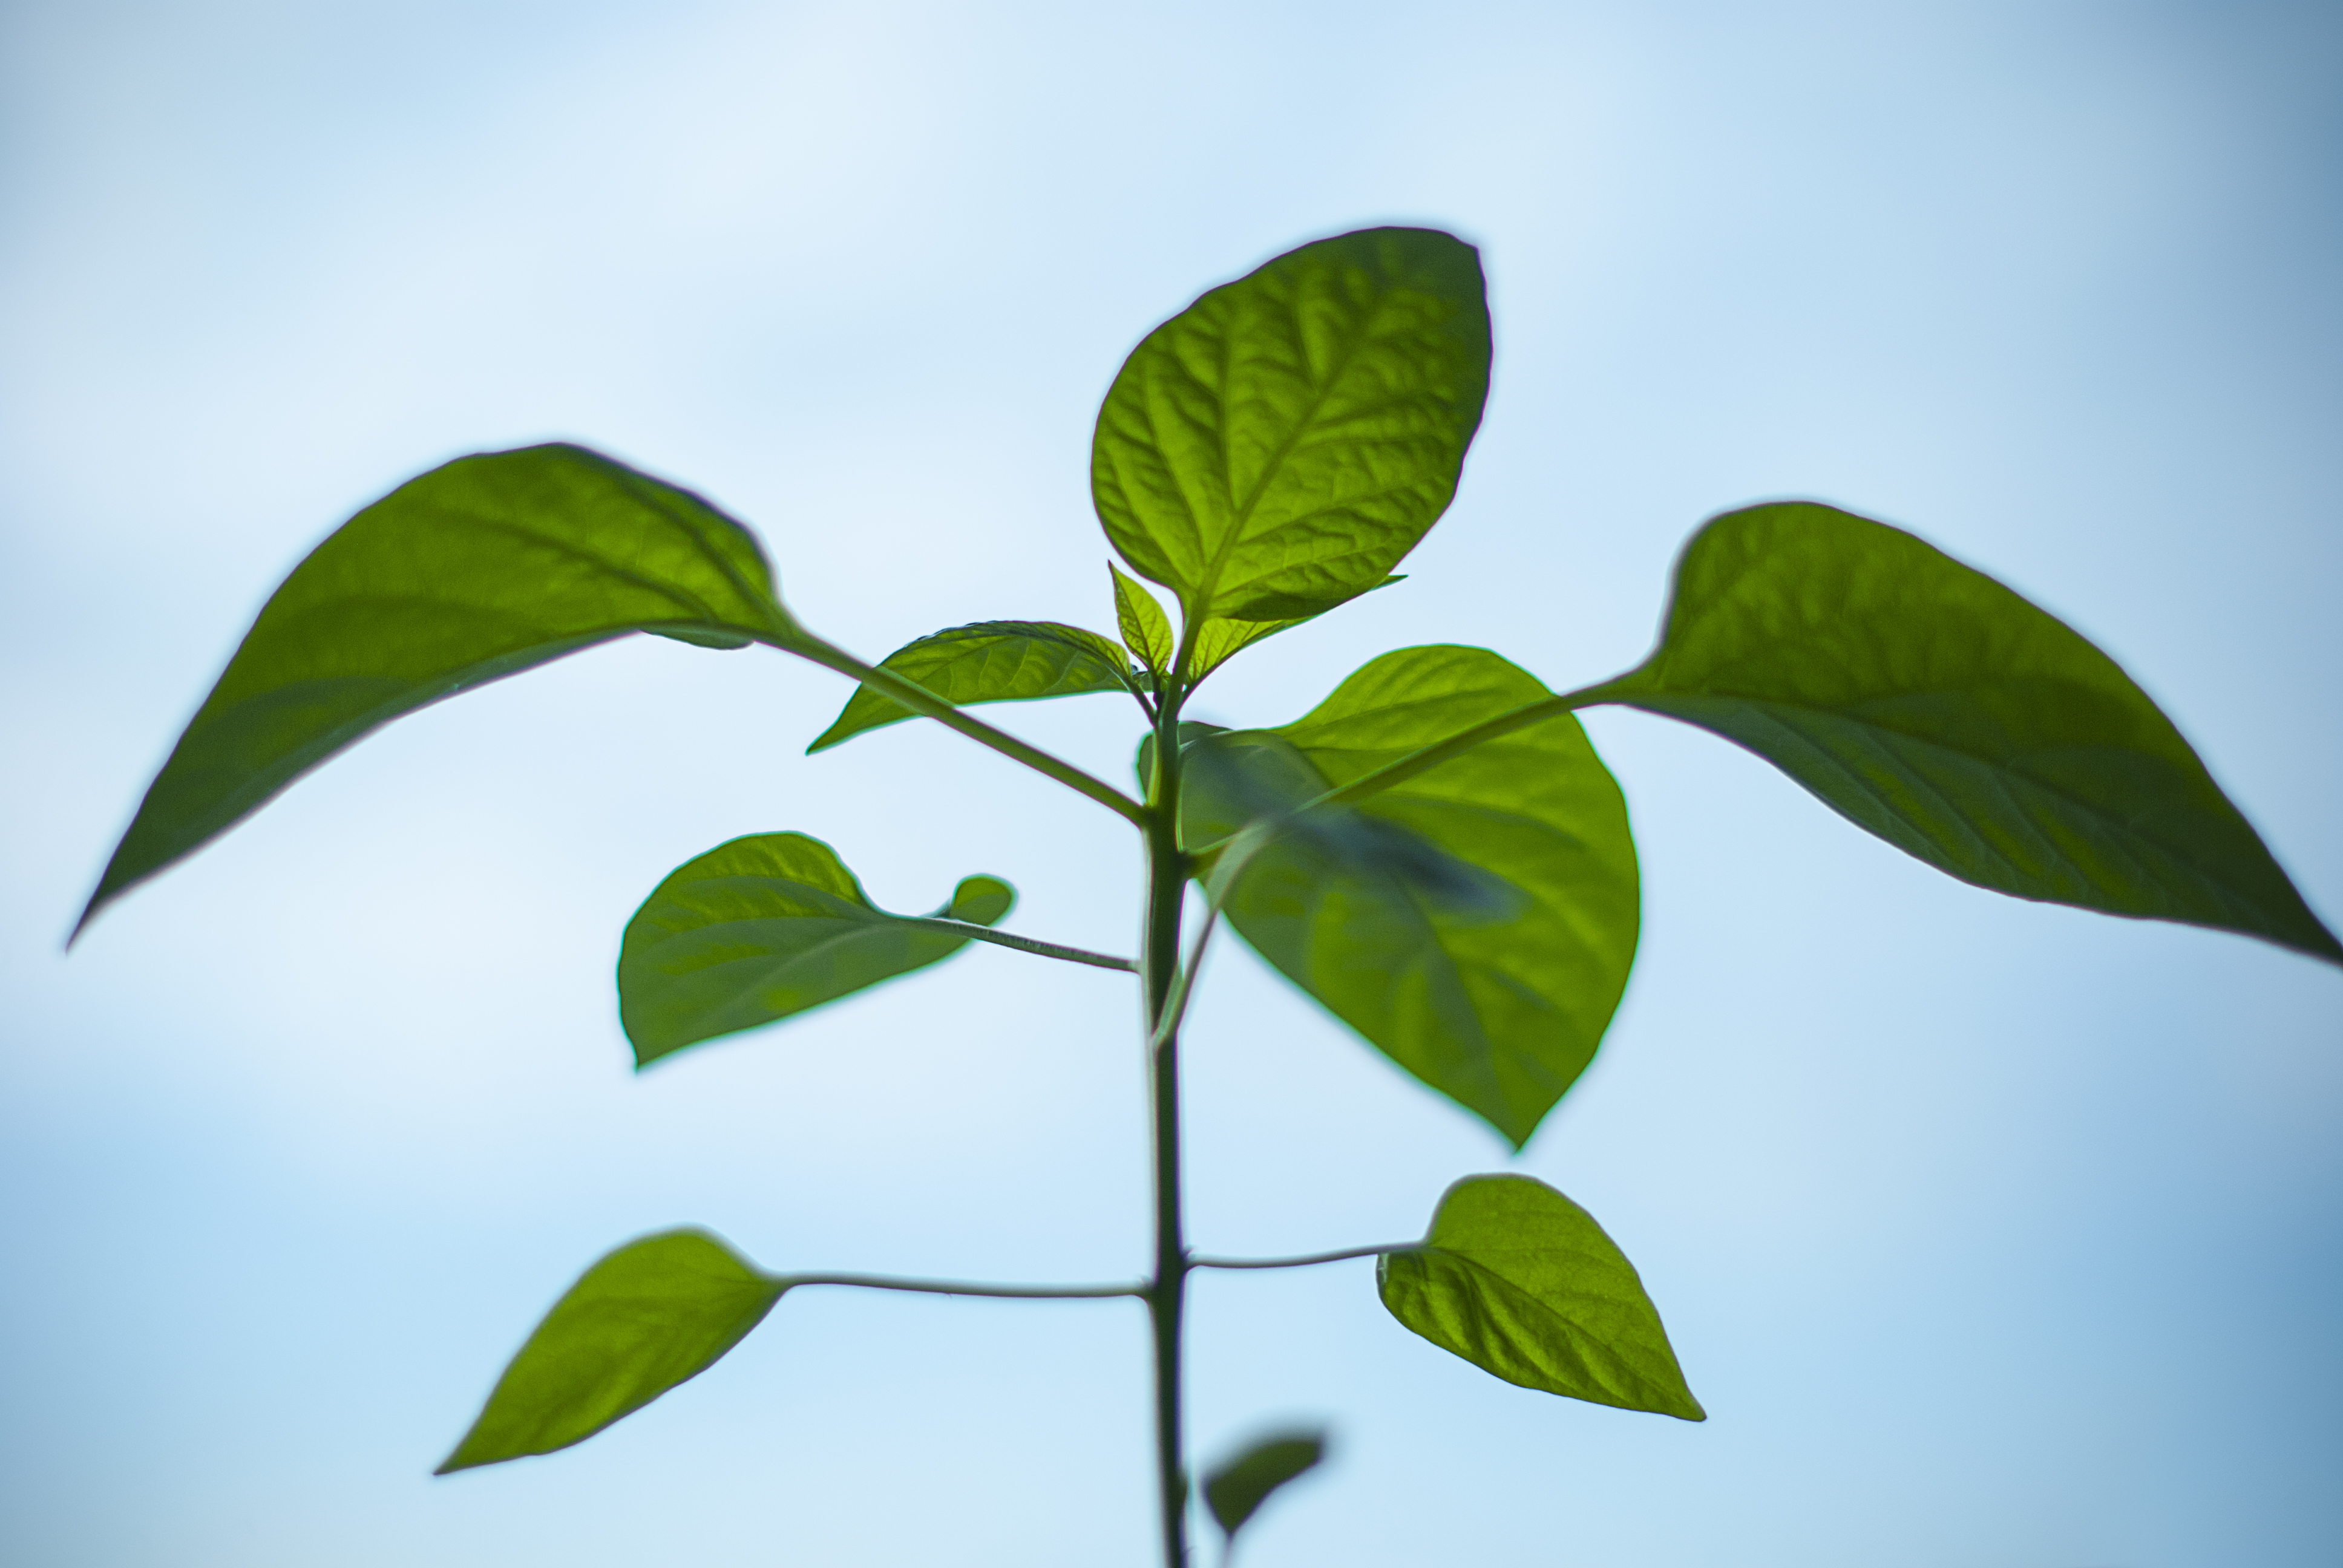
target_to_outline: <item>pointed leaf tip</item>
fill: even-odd
[[[1203,1488],[1207,1506],[1230,1543],[1273,1493],[1318,1466],[1325,1458],[1327,1444],[1325,1430],[1312,1428],[1273,1433],[1257,1440],[1208,1473]]]

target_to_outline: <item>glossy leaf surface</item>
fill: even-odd
[[[1149,591],[1110,562],[1109,568],[1117,612],[1118,628],[1124,648],[1159,680],[1172,671],[1176,648],[1170,621],[1160,604]]]
[[[1453,236],[1430,230],[1381,227],[1309,244],[1209,293],[1149,335],[1126,360],[1101,409],[1092,448],[1092,494],[1111,543],[1138,574],[1174,590],[1192,626],[1216,617],[1272,621],[1315,614],[1374,586],[1436,520],[1452,498],[1487,393],[1490,329],[1477,252]]]
[[[1816,503],[1782,503],[1723,515],[1694,536],[1679,562],[1661,646],[1649,661],[1597,695],[1703,726],[1766,758],[1850,820],[1956,878],[2004,893],[2123,915],[2184,921],[2253,935],[2338,962],[2343,952],[2170,721],[2112,659],[2046,610],[1906,532]]]
[[[785,832],[737,838],[681,866],[662,881],[626,926],[618,971],[621,1018],[639,1066],[710,1038],[774,1021],[950,957],[969,940],[877,910],[829,845],[802,834]],[[1003,919],[1014,901],[1013,890],[997,878],[966,878],[940,915],[987,927]]]
[[[550,445],[461,458],[414,479],[356,515],[304,558],[272,596],[154,781],[82,917],[222,833],[306,772],[380,725],[446,697],[639,629],[719,648],[787,638],[792,630],[755,538],[701,498],[576,446]]]
[[[1123,650],[1113,641],[1092,632],[1058,623],[996,621],[951,628],[908,644],[882,661],[883,668],[906,677],[954,706],[1140,689]],[[858,687],[833,724],[807,749],[817,753],[862,732],[917,717],[892,699],[866,685]]]
[[[1443,1195],[1422,1251],[1386,1254],[1378,1260],[1378,1287],[1385,1307],[1408,1329],[1500,1378],[1521,1386],[1611,1406],[1701,1421],[1706,1416],[1688,1389],[1660,1320],[1634,1268],[1593,1218],[1564,1194],[1529,1176],[1497,1174],[1464,1178]]]
[[[1590,1061],[1622,996],[1635,953],[1639,922],[1638,868],[1623,796],[1574,719],[1565,716],[1483,744],[1353,809],[1319,812],[1258,855],[1227,895],[1226,918],[1254,950],[1414,1076],[1485,1120],[1519,1147]],[[1283,810],[1481,721],[1551,695],[1537,679],[1488,650],[1439,645],[1389,653],[1360,669],[1307,717],[1276,730],[1210,735],[1190,748],[1184,830],[1191,844],[1206,845],[1257,818]]]
[[[709,1368],[763,1320],[786,1287],[758,1271],[718,1238],[699,1230],[676,1230],[628,1243],[598,1261],[555,1304],[507,1367],[472,1427],[437,1474],[553,1452],[579,1442]]]
[[[1214,1519],[1231,1542],[1272,1493],[1322,1463],[1326,1447],[1324,1432],[1315,1430],[1276,1434],[1257,1442],[1209,1473],[1202,1490],[1206,1503]]]

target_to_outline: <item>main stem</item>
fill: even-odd
[[[1182,1226],[1177,1030],[1157,1033],[1173,997],[1178,970],[1187,864],[1178,841],[1180,768],[1176,700],[1165,700],[1157,719],[1154,770],[1146,808],[1147,890],[1141,964],[1145,997],[1146,1037],[1154,1042],[1149,1067],[1155,1231],[1154,1268],[1145,1293],[1152,1333],[1159,1494],[1165,1568],[1187,1568],[1186,1485],[1183,1461],[1182,1348],[1185,1283],[1190,1266]]]

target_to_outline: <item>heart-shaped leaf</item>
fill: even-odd
[[[1377,1261],[1378,1289],[1387,1310],[1411,1331],[1505,1381],[1524,1387],[1620,1408],[1657,1412],[1696,1422],[1706,1417],[1687,1387],[1660,1320],[1632,1265],[1589,1213],[1554,1189],[1526,1175],[1495,1174],[1463,1178],[1444,1194],[1421,1251],[1383,1254]]]
[[[1206,1503],[1232,1549],[1234,1538],[1272,1493],[1322,1463],[1326,1451],[1326,1435],[1322,1428],[1275,1433],[1258,1440],[1208,1473],[1203,1488]]]
[[[1637,863],[1623,796],[1580,728],[1567,714],[1478,746],[1353,808],[1317,810],[1253,857],[1225,898],[1225,918],[1261,955],[1418,1079],[1486,1120],[1518,1148],[1590,1062],[1622,996],[1635,952],[1639,922]],[[1203,847],[1475,724],[1551,695],[1534,678],[1486,649],[1438,646],[1398,650],[1364,666],[1305,718],[1275,730],[1209,734],[1188,747],[1182,833]]]
[[[1113,546],[1139,575],[1174,590],[1192,630],[1212,618],[1277,621],[1314,615],[1376,585],[1448,507],[1487,395],[1490,327],[1477,252],[1450,235],[1423,229],[1379,227],[1305,245],[1208,294],[1149,335],[1125,362],[1101,407],[1093,441],[1092,491],[1097,512]]]
[[[703,499],[576,446],[548,445],[461,458],[414,479],[360,512],[318,546],[274,592],[146,793],[81,919],[227,829],[308,770],[379,726],[432,702],[631,631],[649,631],[707,646],[740,648],[752,640],[787,642],[796,628],[775,598],[769,570],[753,537]]]
[[[830,846],[800,833],[782,832],[737,838],[684,864],[664,879],[630,920],[624,934],[618,972],[621,1018],[639,1067],[707,1039],[774,1021],[950,957],[970,939],[876,909]],[[939,916],[988,927],[1004,918],[1014,901],[1013,890],[995,877],[965,878]]]
[[[1142,689],[1121,647],[1101,635],[1058,623],[996,621],[955,628],[916,640],[886,658],[881,667],[901,675],[955,706],[1112,691],[1138,691]],[[916,717],[909,709],[867,685],[859,686],[834,723],[807,749],[817,753],[862,732]]]
[[[1765,757],[1850,820],[1956,878],[2004,893],[2133,917],[2177,920],[2253,935],[2338,963],[2343,950],[2170,721],[2116,663],[2079,634],[2006,587],[1901,530],[1817,503],[1779,503],[1722,515],[1702,528],[1683,552],[1660,647],[1644,665],[1594,694],[1706,728]]]
[[[507,1367],[470,1430],[436,1473],[440,1474],[558,1450],[580,1442],[713,1365],[761,1322],[786,1289],[786,1283],[759,1272],[712,1233],[683,1228],[649,1236],[619,1247],[591,1266],[547,1314]]]

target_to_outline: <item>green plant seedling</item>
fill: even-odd
[[[577,447],[557,444],[464,457],[407,482],[342,525],[278,587],[149,789],[81,919],[207,843],[345,746],[422,705],[636,631],[725,650],[761,645],[853,678],[856,689],[811,752],[913,718],[942,724],[1126,819],[1145,846],[1145,913],[1134,960],[1000,930],[1015,895],[994,877],[967,876],[933,915],[880,911],[827,844],[796,831],[759,831],[716,847],[669,874],[625,926],[618,1012],[639,1064],[791,1016],[947,958],[972,940],[1136,975],[1151,1091],[1153,1264],[1145,1278],[1093,1284],[1011,1284],[762,1271],[701,1230],[635,1240],[592,1265],[528,1337],[442,1472],[562,1450],[711,1367],[800,1285],[1138,1302],[1149,1316],[1161,1563],[1188,1563],[1190,1497],[1182,1385],[1187,1282],[1198,1269],[1292,1268],[1373,1256],[1380,1300],[1404,1329],[1520,1388],[1697,1422],[1704,1416],[1634,1266],[1584,1208],[1525,1175],[1468,1175],[1441,1198],[1424,1238],[1263,1260],[1198,1253],[1183,1223],[1179,1035],[1206,943],[1221,923],[1369,1045],[1519,1150],[1587,1068],[1620,1001],[1638,944],[1638,859],[1620,789],[1574,715],[1596,704],[1629,705],[1709,730],[1769,760],[1851,822],[1956,878],[2012,896],[2244,933],[2335,964],[2343,951],[2173,725],[2105,653],[2012,590],[1900,529],[1813,501],[1758,505],[1709,520],[1682,553],[1658,649],[1622,675],[1561,691],[1491,650],[1451,646],[1404,648],[1370,661],[1291,723],[1231,730],[1182,719],[1199,683],[1252,644],[1379,588],[1450,504],[1483,408],[1492,341],[1477,251],[1446,233],[1394,226],[1318,240],[1208,292],[1141,340],[1101,408],[1091,462],[1117,637],[1051,622],[987,621],[937,632],[870,664],[823,640],[784,607],[755,537],[700,497]],[[973,717],[976,705],[1101,694],[1131,700],[1142,720],[1135,795]],[[1265,1497],[1319,1462],[1322,1432],[1273,1437],[1210,1473],[1202,1493],[1231,1546]],[[1188,884],[1204,893],[1195,931],[1182,932]]]

